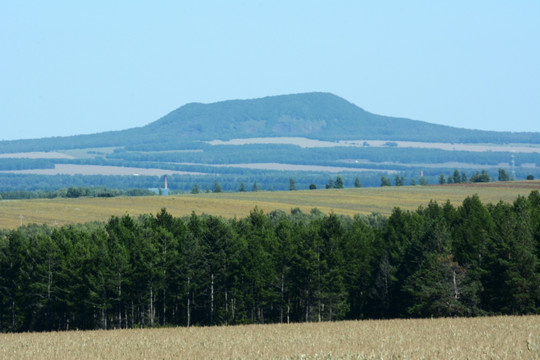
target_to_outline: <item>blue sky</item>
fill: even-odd
[[[371,112],[466,128],[540,132],[540,1],[351,1],[101,1],[6,1],[0,1],[0,140],[71,135],[123,129],[145,125],[187,103],[252,98],[283,94],[317,91],[331,92]]]

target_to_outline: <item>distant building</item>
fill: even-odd
[[[159,188],[149,188],[148,190],[153,192],[157,195],[161,195],[168,196],[169,194],[169,189]]]
[[[169,195],[169,191],[167,181],[167,177],[165,174],[164,181],[164,188],[149,188],[148,190],[153,192],[157,194],[158,195],[162,195],[167,196]]]

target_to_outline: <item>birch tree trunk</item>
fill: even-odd
[[[190,327],[190,299],[190,279],[188,276],[188,281],[187,286],[188,290],[187,303],[187,327]]]
[[[211,287],[210,291],[211,303],[210,322],[210,325],[214,325],[214,275],[212,272],[211,277]]]

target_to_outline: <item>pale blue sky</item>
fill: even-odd
[[[20,1],[1,0],[0,5],[0,139],[32,138],[90,133],[142,126],[189,102],[210,102],[314,91],[331,92],[371,112],[466,128],[518,131],[540,131],[540,1],[281,1]]]

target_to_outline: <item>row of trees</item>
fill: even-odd
[[[443,173],[439,177],[439,184],[464,183],[470,183],[489,182],[492,180],[490,176],[486,170],[482,170],[481,172],[476,171],[469,178],[463,170],[460,174],[459,170],[455,169],[453,173],[446,178]],[[511,178],[509,173],[503,168],[498,169],[497,181],[505,181],[516,180],[513,174]],[[534,180],[534,175],[529,175],[525,178],[528,180]]]
[[[492,180],[488,172],[484,169],[480,172],[476,171],[469,176],[465,171],[460,171],[454,168],[454,172],[447,177],[443,174],[439,174],[439,184],[449,184],[489,182]],[[506,181],[515,180],[513,176],[512,179],[509,174],[505,169],[499,168],[497,180],[500,181]],[[396,174],[394,180],[394,186],[405,186],[405,177],[400,174]],[[393,181],[384,174],[381,177],[381,186],[391,186]],[[417,183],[421,185],[426,185],[430,182],[422,175]],[[410,181],[410,185],[417,185],[416,181],[413,177]],[[529,175],[525,178],[528,180],[534,180],[534,175]]]
[[[136,176],[96,175],[53,175],[13,174],[0,172],[0,193],[5,199],[18,198],[48,198],[65,196],[69,188],[76,190],[90,190],[90,196],[97,196],[96,192],[103,189],[126,191],[133,189],[143,189],[156,188],[163,185],[163,177],[142,175]],[[317,188],[324,188],[329,182],[329,174],[325,172],[285,171],[242,169],[230,174],[218,172],[208,175],[172,174],[168,176],[169,189],[174,192],[188,193],[192,191],[195,183],[200,192],[220,190],[224,192],[238,192],[242,182],[246,191],[252,191],[255,182],[259,190],[281,190],[285,191],[290,189],[290,178],[294,178],[297,189],[309,189],[310,185],[315,184]],[[379,185],[381,171],[367,172],[363,171],[361,174],[362,186],[370,187]],[[350,172],[342,175],[343,187],[353,187],[360,172]],[[81,196],[85,195],[81,191]]]
[[[271,162],[294,164],[338,166],[348,166],[355,167],[355,160],[362,159],[368,159],[369,163],[363,162],[362,167],[381,169],[372,165],[390,162],[396,164],[411,164],[411,159],[420,164],[439,164],[452,162],[474,164],[482,164],[492,166],[510,162],[512,158],[512,152],[484,151],[486,152],[447,150],[421,148],[387,147],[356,147],[344,146],[313,148],[303,148],[294,145],[272,144],[249,144],[236,146],[228,145],[216,145],[200,144],[195,151],[184,151],[196,149],[192,148],[182,150],[157,152],[127,151],[122,150],[106,155],[106,161],[120,160],[133,163],[132,165],[152,162],[167,163],[179,163],[186,162],[200,164],[262,163]],[[515,159],[517,168],[525,163],[540,165],[537,153],[517,153]],[[344,158],[351,161],[343,162]]]
[[[244,190],[252,191],[256,182],[257,190],[290,190],[290,179],[294,178],[296,189],[323,188],[336,188],[340,186],[339,178],[329,178],[329,172],[284,171],[226,168],[198,167],[191,169],[186,169],[182,166],[173,164],[177,170],[201,172],[201,175],[193,174],[176,174],[168,175],[169,189],[173,192],[187,193],[193,191],[196,183],[196,191],[202,192],[220,190],[226,192],[240,191],[239,185],[244,182]],[[137,194],[141,192],[129,189],[143,189],[156,188],[163,185],[163,178],[158,176],[74,175],[45,175],[0,173],[0,195],[5,199],[50,197],[66,196],[67,190],[72,187],[73,195],[85,196],[81,189],[85,191],[90,190],[90,196],[106,196],[126,192]],[[386,174],[387,169],[373,169],[373,171],[343,172],[342,177],[344,187],[376,187],[382,184],[391,185],[417,185],[434,184],[439,182],[441,172],[447,170],[431,168],[424,169],[424,177],[417,178],[422,169],[403,166],[396,166],[395,170],[400,171],[397,176]],[[529,173],[530,169],[523,169],[517,168],[515,179],[534,179],[534,175]],[[488,176],[495,179],[498,175],[490,172]],[[122,164],[118,161],[117,166],[124,165],[128,166],[134,164]],[[472,173],[466,179],[470,179],[476,174]],[[157,168],[160,164],[148,164]]]
[[[459,170],[455,169],[453,173],[446,178],[443,173],[439,177],[439,184],[443,184],[448,183],[448,184],[457,183],[455,184],[464,183],[469,183],[490,182],[491,180],[490,176],[484,168],[481,172],[477,171],[469,177],[467,175],[463,170],[460,174]],[[509,181],[510,177],[505,169],[499,168],[498,173],[498,181]]]
[[[331,177],[325,187],[327,189],[341,189],[345,188],[344,182],[343,178],[338,174],[335,181]],[[222,188],[219,182],[215,181],[212,189],[207,185],[204,190],[206,193],[213,192],[217,193],[222,192]],[[296,191],[297,189],[296,183],[293,177],[289,177],[289,191]],[[193,194],[197,194],[201,192],[201,190],[198,184],[195,184],[190,192]],[[241,182],[237,192],[247,192],[246,186],[244,182]],[[250,191],[256,192],[261,190],[261,189],[255,180],[252,187]],[[354,187],[358,188],[362,186],[359,177],[356,177],[354,183]],[[317,185],[313,183],[309,185],[309,189],[313,190],[317,189]]]
[[[71,186],[67,188],[62,188],[55,191],[18,191],[0,192],[0,199],[26,199],[45,198],[49,199],[56,198],[68,198],[91,197],[105,197],[128,196],[145,196],[154,195],[155,193],[147,189],[111,189],[103,186],[91,187]]]
[[[54,227],[33,225],[0,232],[0,330],[5,331],[27,331],[145,327],[171,325],[198,325],[324,321],[347,319],[445,316],[474,316],[490,314],[535,314],[540,312],[540,192],[534,191],[527,198],[520,197],[512,204],[483,205],[477,196],[469,197],[457,208],[449,203],[442,205],[433,202],[415,211],[404,211],[396,208],[388,219],[379,215],[347,217],[332,214],[326,215],[315,209],[306,214],[295,208],[289,215],[279,210],[266,214],[256,208],[245,218],[228,220],[213,216],[173,217],[164,209],[156,215],[112,217],[108,222]]]
[[[452,175],[447,178],[442,173],[439,177],[439,184],[490,182],[491,178],[485,169],[480,172],[476,171],[469,178],[466,172],[455,169]],[[328,184],[324,185],[326,189],[341,189],[345,187],[343,178],[338,174],[336,179],[330,178]],[[405,177],[401,174],[396,174],[393,180],[394,186],[406,186]],[[510,176],[506,170],[500,168],[498,171],[498,181],[510,181]],[[381,186],[392,186],[392,180],[383,173],[381,176]],[[289,190],[293,191],[298,189],[297,188],[294,178],[289,177]],[[428,180],[422,175],[418,181],[418,185],[429,185]],[[214,188],[213,192],[222,192],[221,185],[216,181],[214,184]],[[362,186],[359,177],[356,177],[354,181],[354,187],[358,188]],[[238,192],[247,192],[244,182],[241,182]],[[191,192],[195,194],[200,192],[198,184],[195,184]],[[255,181],[253,185],[252,191],[259,191],[260,189]],[[417,185],[416,179],[412,178],[409,185]],[[318,188],[315,184],[310,184],[309,189],[313,190]],[[204,192],[210,192],[212,191],[208,185]]]

